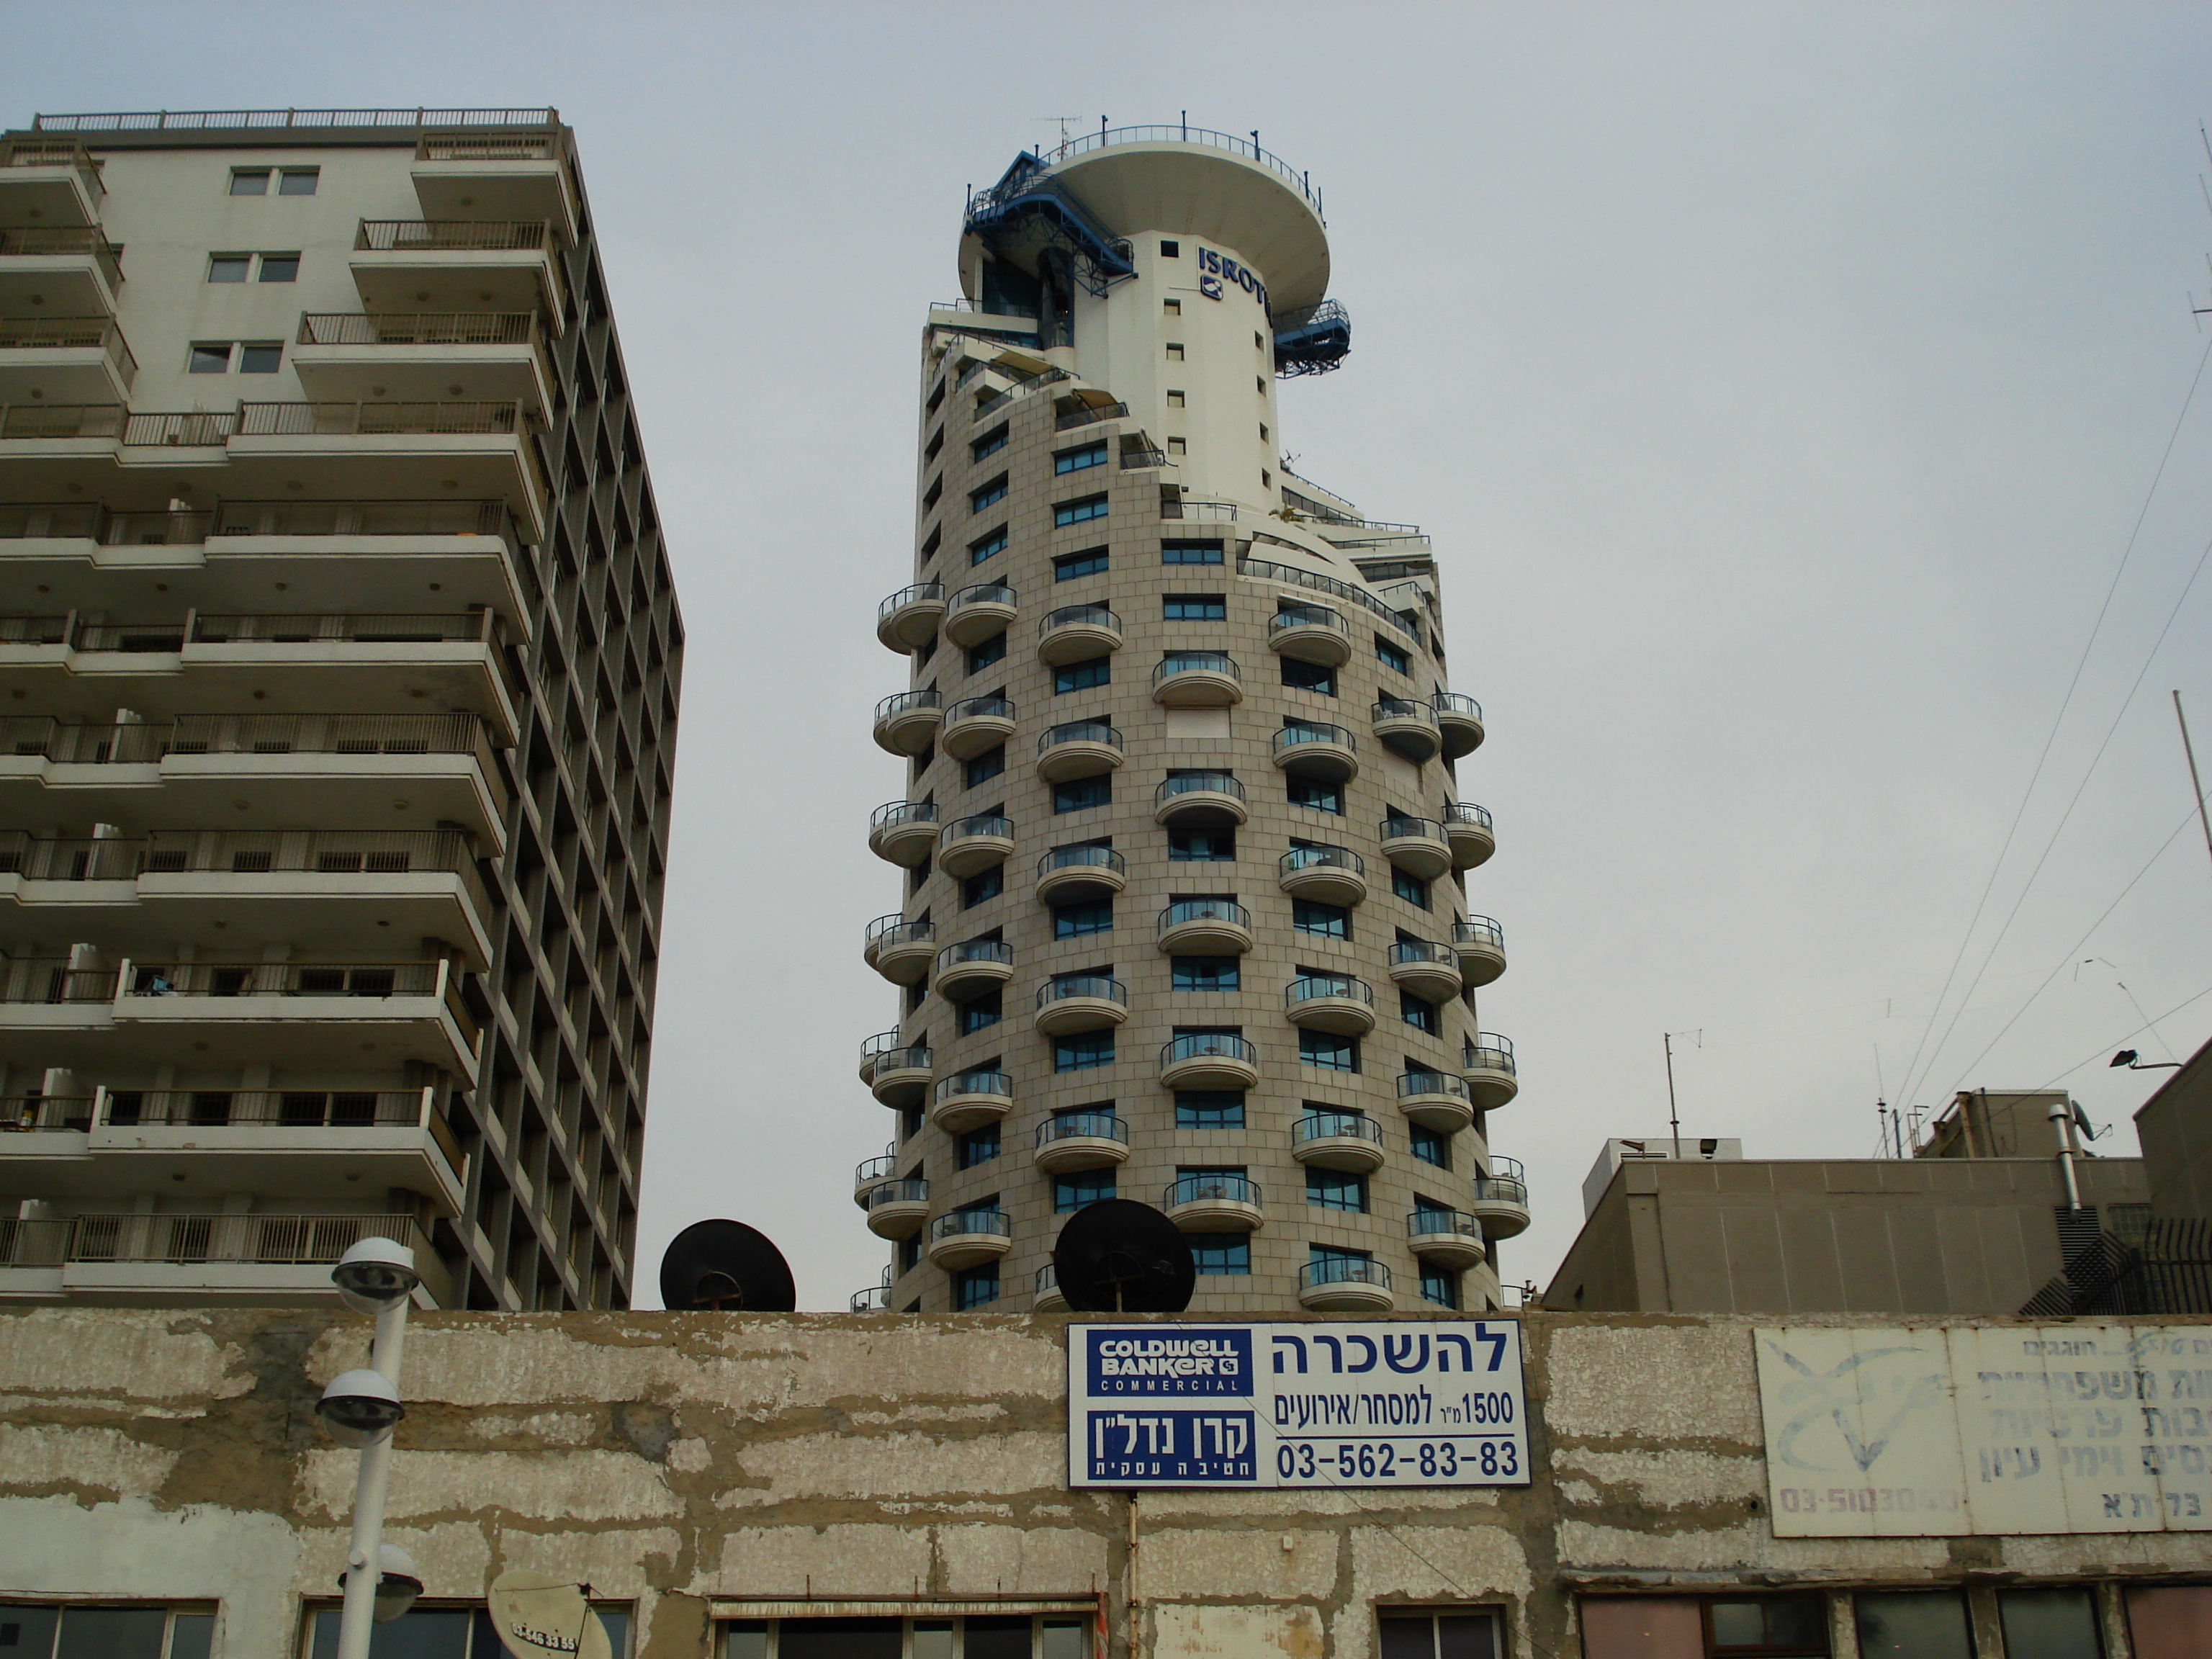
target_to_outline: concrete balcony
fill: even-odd
[[[1105,605],[1079,604],[1056,608],[1046,615],[1040,626],[1037,652],[1040,660],[1051,666],[1105,656],[1121,648],[1124,640],[1121,618]]]
[[[1034,1140],[1034,1162],[1038,1169],[1048,1174],[1117,1166],[1127,1161],[1130,1153],[1128,1128],[1125,1121],[1111,1112],[1074,1112],[1058,1115],[1038,1125]]]
[[[344,403],[375,399],[425,402],[447,398],[514,402],[542,421],[552,406],[554,377],[546,353],[543,324],[534,311],[386,313],[304,313],[290,360],[303,390],[316,399]]]
[[[1350,659],[1352,650],[1350,629],[1342,614],[1331,607],[1317,605],[1282,603],[1268,625],[1268,644],[1279,655],[1331,667],[1340,666]]]
[[[1185,1176],[1167,1185],[1160,1206],[1179,1230],[1198,1232],[1256,1232],[1263,1228],[1262,1190],[1259,1184],[1242,1176]]]
[[[1160,912],[1156,927],[1156,945],[1163,955],[1224,956],[1241,955],[1251,950],[1254,942],[1249,910],[1236,901],[1215,899],[1185,899],[1172,902]]]
[[[945,997],[956,1000],[973,996],[994,986],[1003,986],[1011,980],[1013,970],[1012,946],[997,939],[971,939],[946,945],[938,953],[935,986]]]
[[[927,1092],[933,1071],[933,1054],[927,1044],[906,1042],[896,1030],[871,1037],[862,1045],[860,1075],[880,1104],[902,1110],[919,1103]]]
[[[864,1206],[870,1231],[880,1237],[896,1241],[911,1237],[927,1224],[929,1205],[927,1181],[913,1178],[882,1181],[871,1188],[865,1195]]]
[[[1032,1311],[1036,1313],[1066,1312],[1069,1304],[1057,1283],[1056,1269],[1050,1262],[1037,1269],[1033,1282],[1034,1289]]]
[[[948,601],[942,628],[946,639],[965,650],[1010,629],[1018,614],[1016,590],[1001,584],[979,584],[955,592]]]
[[[939,742],[945,753],[956,759],[969,760],[1008,741],[1017,730],[1017,708],[1013,702],[1000,696],[963,698],[945,705]]]
[[[1443,827],[1451,848],[1453,866],[1458,869],[1474,868],[1487,861],[1496,849],[1492,817],[1486,808],[1469,803],[1450,803],[1444,810]]]
[[[46,401],[62,404],[118,404],[127,399],[138,368],[118,324],[107,315],[83,317],[46,316],[34,319],[0,316],[0,404],[15,404]]]
[[[1527,1188],[1520,1164],[1512,1158],[1492,1156],[1491,1174],[1475,1177],[1468,1209],[1492,1238],[1510,1238],[1525,1231],[1531,1222]]]
[[[350,263],[356,286],[366,309],[378,313],[454,312],[477,307],[503,312],[538,312],[556,328],[566,310],[566,282],[560,253],[561,239],[547,221],[440,220],[361,221]]]
[[[1378,831],[1382,854],[1395,866],[1426,882],[1446,876],[1453,867],[1452,851],[1441,821],[1395,814],[1382,821]]]
[[[1496,1033],[1480,1032],[1465,1056],[1461,1069],[1475,1106],[1486,1110],[1503,1106],[1514,1099],[1518,1089],[1513,1047],[1510,1040]]]
[[[1396,1304],[1387,1265],[1371,1261],[1340,1260],[1309,1263],[1299,1270],[1299,1303],[1310,1310],[1353,1313],[1391,1312]]]
[[[459,823],[495,850],[503,845],[506,798],[492,760],[491,733],[476,715],[194,714],[169,720],[74,725],[39,717],[0,718],[0,811],[21,822],[68,817],[141,830],[222,822],[246,830],[355,820],[371,811],[391,829],[429,830],[441,823]]]
[[[471,970],[489,969],[492,909],[469,837],[459,831],[163,831],[141,837],[48,839],[0,830],[0,943],[61,938],[117,951],[152,937],[230,952],[285,945],[337,959],[359,959],[401,939],[436,939],[452,948]]]
[[[872,853],[902,868],[915,869],[928,860],[934,852],[939,834],[939,809],[935,802],[910,802],[901,800],[884,804],[872,813],[868,842]]]
[[[109,241],[99,228],[0,228],[0,318],[26,318],[48,314],[69,317],[112,317],[123,282],[120,246]]]
[[[866,928],[864,954],[866,963],[896,985],[915,984],[927,976],[937,949],[933,925],[927,921],[908,921],[896,913],[875,919]]]
[[[1441,739],[1436,710],[1429,702],[1387,696],[1377,700],[1371,708],[1371,729],[1377,741],[1398,755],[1419,763],[1434,758],[1440,751]]]
[[[1406,1218],[1409,1246],[1417,1257],[1451,1272],[1462,1271],[1479,1265],[1487,1260],[1486,1242],[1481,1219],[1472,1212],[1452,1209],[1421,1207],[1411,1212]]]
[[[412,170],[413,184],[427,219],[441,222],[465,221],[476,214],[510,222],[548,222],[561,242],[573,246],[577,235],[577,197],[573,177],[558,135],[506,134],[465,130],[425,134],[419,143]]]
[[[1127,884],[1127,863],[1114,848],[1091,844],[1054,848],[1042,856],[1037,866],[1036,896],[1040,903],[1054,904],[1103,898],[1123,890]]]
[[[895,694],[882,700],[874,709],[873,738],[878,746],[896,756],[913,757],[929,748],[935,740],[942,720],[943,701],[941,694],[932,689]]]
[[[940,1216],[930,1224],[927,1253],[933,1265],[953,1272],[1001,1258],[1012,1249],[1011,1222],[1003,1211],[957,1211]]]
[[[1011,1076],[1000,1071],[972,1071],[955,1074],[939,1082],[933,1091],[929,1116],[933,1126],[955,1135],[1002,1120],[1011,1112],[1014,1098]]]
[[[1491,917],[1473,916],[1453,925],[1453,945],[1460,961],[1462,975],[1465,983],[1477,987],[1486,986],[1501,976],[1507,964],[1502,927]]]
[[[1436,942],[1401,940],[1393,943],[1388,952],[1389,971],[1394,984],[1430,1002],[1441,1002],[1458,994],[1462,988],[1461,958],[1452,945]]]
[[[97,226],[105,195],[100,163],[82,144],[72,139],[27,137],[0,143],[0,224],[34,228],[82,228]]]
[[[930,643],[935,638],[946,606],[946,591],[942,582],[930,581],[910,586],[890,595],[879,604],[877,623],[878,640],[888,649],[908,654]]]
[[[945,874],[962,880],[1011,857],[1014,849],[1014,826],[1011,819],[997,815],[978,815],[953,821],[944,828],[939,842],[938,866]]]
[[[1188,771],[1165,779],[1155,790],[1154,822],[1170,828],[1233,827],[1244,823],[1249,817],[1248,796],[1241,782],[1228,772]]]
[[[1440,735],[1443,757],[1448,760],[1460,759],[1480,745],[1485,735],[1481,708],[1473,698],[1456,693],[1437,692],[1431,700]]]
[[[147,1306],[185,1306],[204,1302],[337,1307],[337,1295],[330,1271],[351,1245],[368,1237],[385,1237],[412,1249],[422,1282],[411,1299],[424,1310],[454,1306],[451,1281],[427,1236],[412,1215],[343,1213],[224,1213],[156,1212],[125,1214],[81,1214],[53,1219],[0,1218],[0,1299],[66,1300]]]
[[[856,1166],[854,1180],[854,1202],[865,1212],[867,1207],[867,1194],[876,1185],[895,1176],[897,1165],[901,1161],[895,1141],[884,1155],[864,1161]]]
[[[1316,1111],[1298,1119],[1291,1130],[1292,1157],[1301,1163],[1352,1173],[1367,1174],[1381,1167],[1385,1159],[1381,1127],[1361,1114],[1336,1111]]]
[[[1042,1036],[1053,1036],[1113,1028],[1126,1022],[1129,1013],[1127,993],[1121,982],[1107,975],[1085,975],[1056,978],[1040,987],[1035,996],[1034,1026]]]
[[[1172,1038],[1160,1050],[1160,1082],[1170,1091],[1239,1091],[1256,1087],[1259,1076],[1255,1046],[1247,1039],[1233,1035],[1188,1033]]]
[[[854,1315],[891,1312],[891,1287],[887,1283],[868,1287],[855,1292],[848,1298],[848,1312]]]
[[[1362,858],[1347,848],[1326,846],[1294,847],[1279,860],[1278,889],[1292,896],[1344,907],[1356,906],[1365,898],[1368,890]]]
[[[1439,1133],[1451,1133],[1468,1128],[1473,1122],[1474,1106],[1467,1079],[1455,1073],[1417,1070],[1402,1073],[1395,1083],[1399,1110],[1412,1121]]]
[[[1347,782],[1358,774],[1356,739],[1346,728],[1330,723],[1287,719],[1271,741],[1274,764],[1288,775],[1337,783]]]
[[[1102,720],[1087,720],[1064,723],[1049,727],[1039,738],[1036,772],[1042,781],[1057,782],[1118,769],[1126,757],[1121,731]]]
[[[1300,1027],[1351,1036],[1362,1036],[1373,1029],[1376,1019],[1371,987],[1351,975],[1306,975],[1291,981],[1285,989],[1285,1004],[1288,1019]]]
[[[1206,651],[1180,651],[1166,653],[1157,666],[1152,679],[1152,700],[1166,708],[1225,708],[1241,702],[1243,696],[1241,672],[1234,659],[1223,653]]]

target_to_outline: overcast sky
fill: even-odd
[[[1683,1132],[1742,1137],[1748,1156],[1868,1156],[1877,1145],[1876,1096],[1936,1106],[1960,1087],[2070,1086],[2116,1154],[2136,1151],[2129,1115],[2164,1073],[2108,1071],[2113,1048],[2183,1056],[2212,1030],[2212,862],[2193,821],[2169,690],[2181,689],[2212,763],[2212,571],[2183,593],[2212,532],[2212,383],[2199,388],[2154,495],[2150,487],[2202,360],[2212,219],[2200,190],[2212,15],[2203,6],[1180,5],[58,5],[0,3],[0,117],[20,125],[34,111],[554,103],[575,128],[690,636],[636,1287],[647,1304],[667,1236],[703,1215],[752,1220],[792,1256],[805,1307],[841,1307],[885,1259],[850,1202],[850,1170],[891,1128],[854,1074],[858,1041],[893,1021],[894,996],[860,962],[861,924],[898,902],[894,874],[865,850],[866,816],[902,779],[867,738],[870,706],[905,676],[872,637],[873,604],[908,571],[917,337],[927,302],[952,295],[962,192],[1059,129],[1177,119],[1260,137],[1322,190],[1355,348],[1342,371],[1285,386],[1281,422],[1298,471],[1436,539],[1457,687],[1484,702],[1490,738],[1459,777],[1496,815],[1499,849],[1471,896],[1505,926],[1512,965],[1482,1010],[1519,1047],[1522,1093],[1491,1120],[1494,1149],[1528,1165],[1536,1223],[1504,1256],[1506,1278],[1545,1279],[1581,1222],[1577,1188],[1604,1136],[1665,1132],[1662,1034],[1674,1031]],[[1947,1000],[1936,1005],[2124,552],[2127,564]]]

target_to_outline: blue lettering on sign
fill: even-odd
[[[1251,1332],[1248,1329],[1181,1328],[1172,1335],[1130,1334],[1106,1337],[1092,1344],[1090,1355],[1090,1392],[1094,1395],[1249,1395],[1252,1390]]]
[[[1266,288],[1251,270],[1212,249],[1200,248],[1199,254],[1201,295],[1218,301],[1227,285],[1233,284],[1253,295],[1265,310],[1269,307]]]
[[[1179,1483],[1250,1482],[1256,1479],[1254,1417],[1252,1412],[1159,1411],[1139,1408],[1127,1411],[1091,1411],[1087,1416],[1087,1455],[1091,1479],[1098,1480],[1166,1480]]]

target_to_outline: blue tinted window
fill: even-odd
[[[1310,1264],[1317,1267],[1333,1267],[1369,1263],[1373,1260],[1371,1253],[1310,1243],[1309,1251]]]
[[[1249,1242],[1247,1237],[1206,1234],[1186,1235],[1199,1275],[1249,1274],[1250,1271]]]
[[[1448,1134],[1417,1125],[1408,1126],[1411,1151],[1416,1158],[1447,1170],[1450,1168],[1450,1139]]]
[[[1392,884],[1394,893],[1400,898],[1425,909],[1430,907],[1430,884],[1394,867]]]
[[[987,1265],[959,1271],[953,1275],[953,1301],[956,1310],[970,1310],[995,1301],[1000,1296],[999,1268],[996,1261]]]
[[[1110,773],[1056,783],[1054,792],[1054,812],[1063,813],[1109,804],[1111,799]]]
[[[1002,423],[990,432],[971,442],[971,460],[979,461],[1005,447],[1008,441],[1008,425]]]
[[[996,987],[973,1000],[958,1005],[959,1029],[963,1034],[974,1033],[1000,1021],[1002,1015],[1002,994]]]
[[[1003,633],[994,635],[969,650],[966,658],[967,670],[971,673],[1004,659],[1007,652],[1006,635]]]
[[[1439,1030],[1439,1018],[1437,1006],[1408,992],[1401,991],[1401,1014],[1403,1022],[1427,1034],[1437,1035]]]
[[[1233,830],[1225,829],[1170,830],[1169,836],[1170,861],[1227,861],[1235,859],[1235,840]]]
[[[1224,564],[1224,552],[1221,542],[1168,541],[1162,544],[1163,564],[1218,565]]]
[[[1108,446],[1103,441],[1079,448],[1057,453],[1054,458],[1055,475],[1065,474],[1105,465],[1108,458]]]
[[[979,564],[1004,550],[1008,544],[1007,534],[1004,527],[972,544],[969,547],[971,565]]]
[[[956,1142],[958,1167],[964,1170],[1000,1157],[1001,1150],[1001,1127],[996,1123],[958,1136]]]
[[[998,745],[964,762],[963,775],[966,786],[972,787],[1002,773],[1006,766],[1004,745]]]
[[[1365,1180],[1362,1176],[1310,1165],[1306,1172],[1306,1196],[1310,1206],[1343,1211],[1364,1212],[1367,1207]]]
[[[1309,900],[1293,900],[1293,926],[1297,931],[1338,939],[1350,939],[1349,911],[1345,908]]]
[[[1292,776],[1288,779],[1288,799],[1291,805],[1340,815],[1344,812],[1343,792],[1340,785],[1307,778]]]
[[[1321,1068],[1351,1073],[1358,1072],[1357,1039],[1331,1032],[1301,1029],[1299,1045],[1301,1062]]]
[[[1076,1034],[1057,1039],[1054,1043],[1054,1068],[1056,1072],[1066,1072],[1097,1067],[1112,1064],[1115,1056],[1113,1032],[1109,1031]]]
[[[1245,1097],[1241,1091],[1179,1091],[1176,1095],[1177,1127],[1197,1128],[1240,1128],[1245,1126]]]
[[[978,512],[1005,499],[1007,494],[1007,476],[1002,474],[970,492],[969,496],[971,512]]]
[[[1337,689],[1334,670],[1326,665],[1286,657],[1281,659],[1281,684],[1287,687],[1309,690],[1328,696],[1336,696]]]
[[[1164,618],[1167,620],[1225,620],[1225,595],[1170,594],[1164,596]]]
[[[1420,1274],[1420,1292],[1424,1300],[1456,1310],[1460,1306],[1459,1274],[1424,1263]]]
[[[1094,549],[1056,558],[1054,562],[1054,580],[1065,580],[1085,575],[1103,572],[1108,568],[1108,550]]]
[[[1004,890],[1004,866],[1000,864],[966,879],[962,885],[963,908],[969,908],[1000,895]]]
[[[1114,1198],[1116,1191],[1115,1174],[1111,1170],[1082,1171],[1055,1178],[1054,1184],[1054,1206],[1056,1214],[1071,1212],[1086,1205]]]
[[[1110,684],[1110,657],[1101,657],[1060,665],[1055,671],[1054,689],[1056,695]]]
[[[1064,526],[1103,518],[1108,514],[1108,497],[1102,494],[1073,501],[1056,504],[1054,510],[1054,526]]]
[[[1401,674],[1410,674],[1411,665],[1410,655],[1406,650],[1379,635],[1376,635],[1376,648],[1377,658],[1387,666]]]
[[[1239,989],[1239,959],[1234,956],[1224,957],[1176,957],[1171,958],[1172,988],[1176,990],[1216,992]]]
[[[1113,907],[1110,899],[1093,902],[1053,906],[1054,935],[1055,939],[1073,938],[1110,931],[1113,927]]]

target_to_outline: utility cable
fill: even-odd
[[[2200,360],[2090,631],[1984,886],[1972,915],[1933,1010],[1904,1073],[1905,1087],[1901,1097],[1909,1100],[1921,1056],[1992,892],[2074,696],[2133,550],[2212,355],[2212,343],[2209,343]]]
[[[2212,996],[2212,985],[2208,987],[2150,1021],[2122,1036],[2117,1042],[2123,1042],[2138,1035],[2208,996]],[[2109,1042],[2101,1046],[2089,1056],[2051,1078],[2032,1092],[2040,1092],[2051,1087],[2106,1053],[2114,1045]]]

